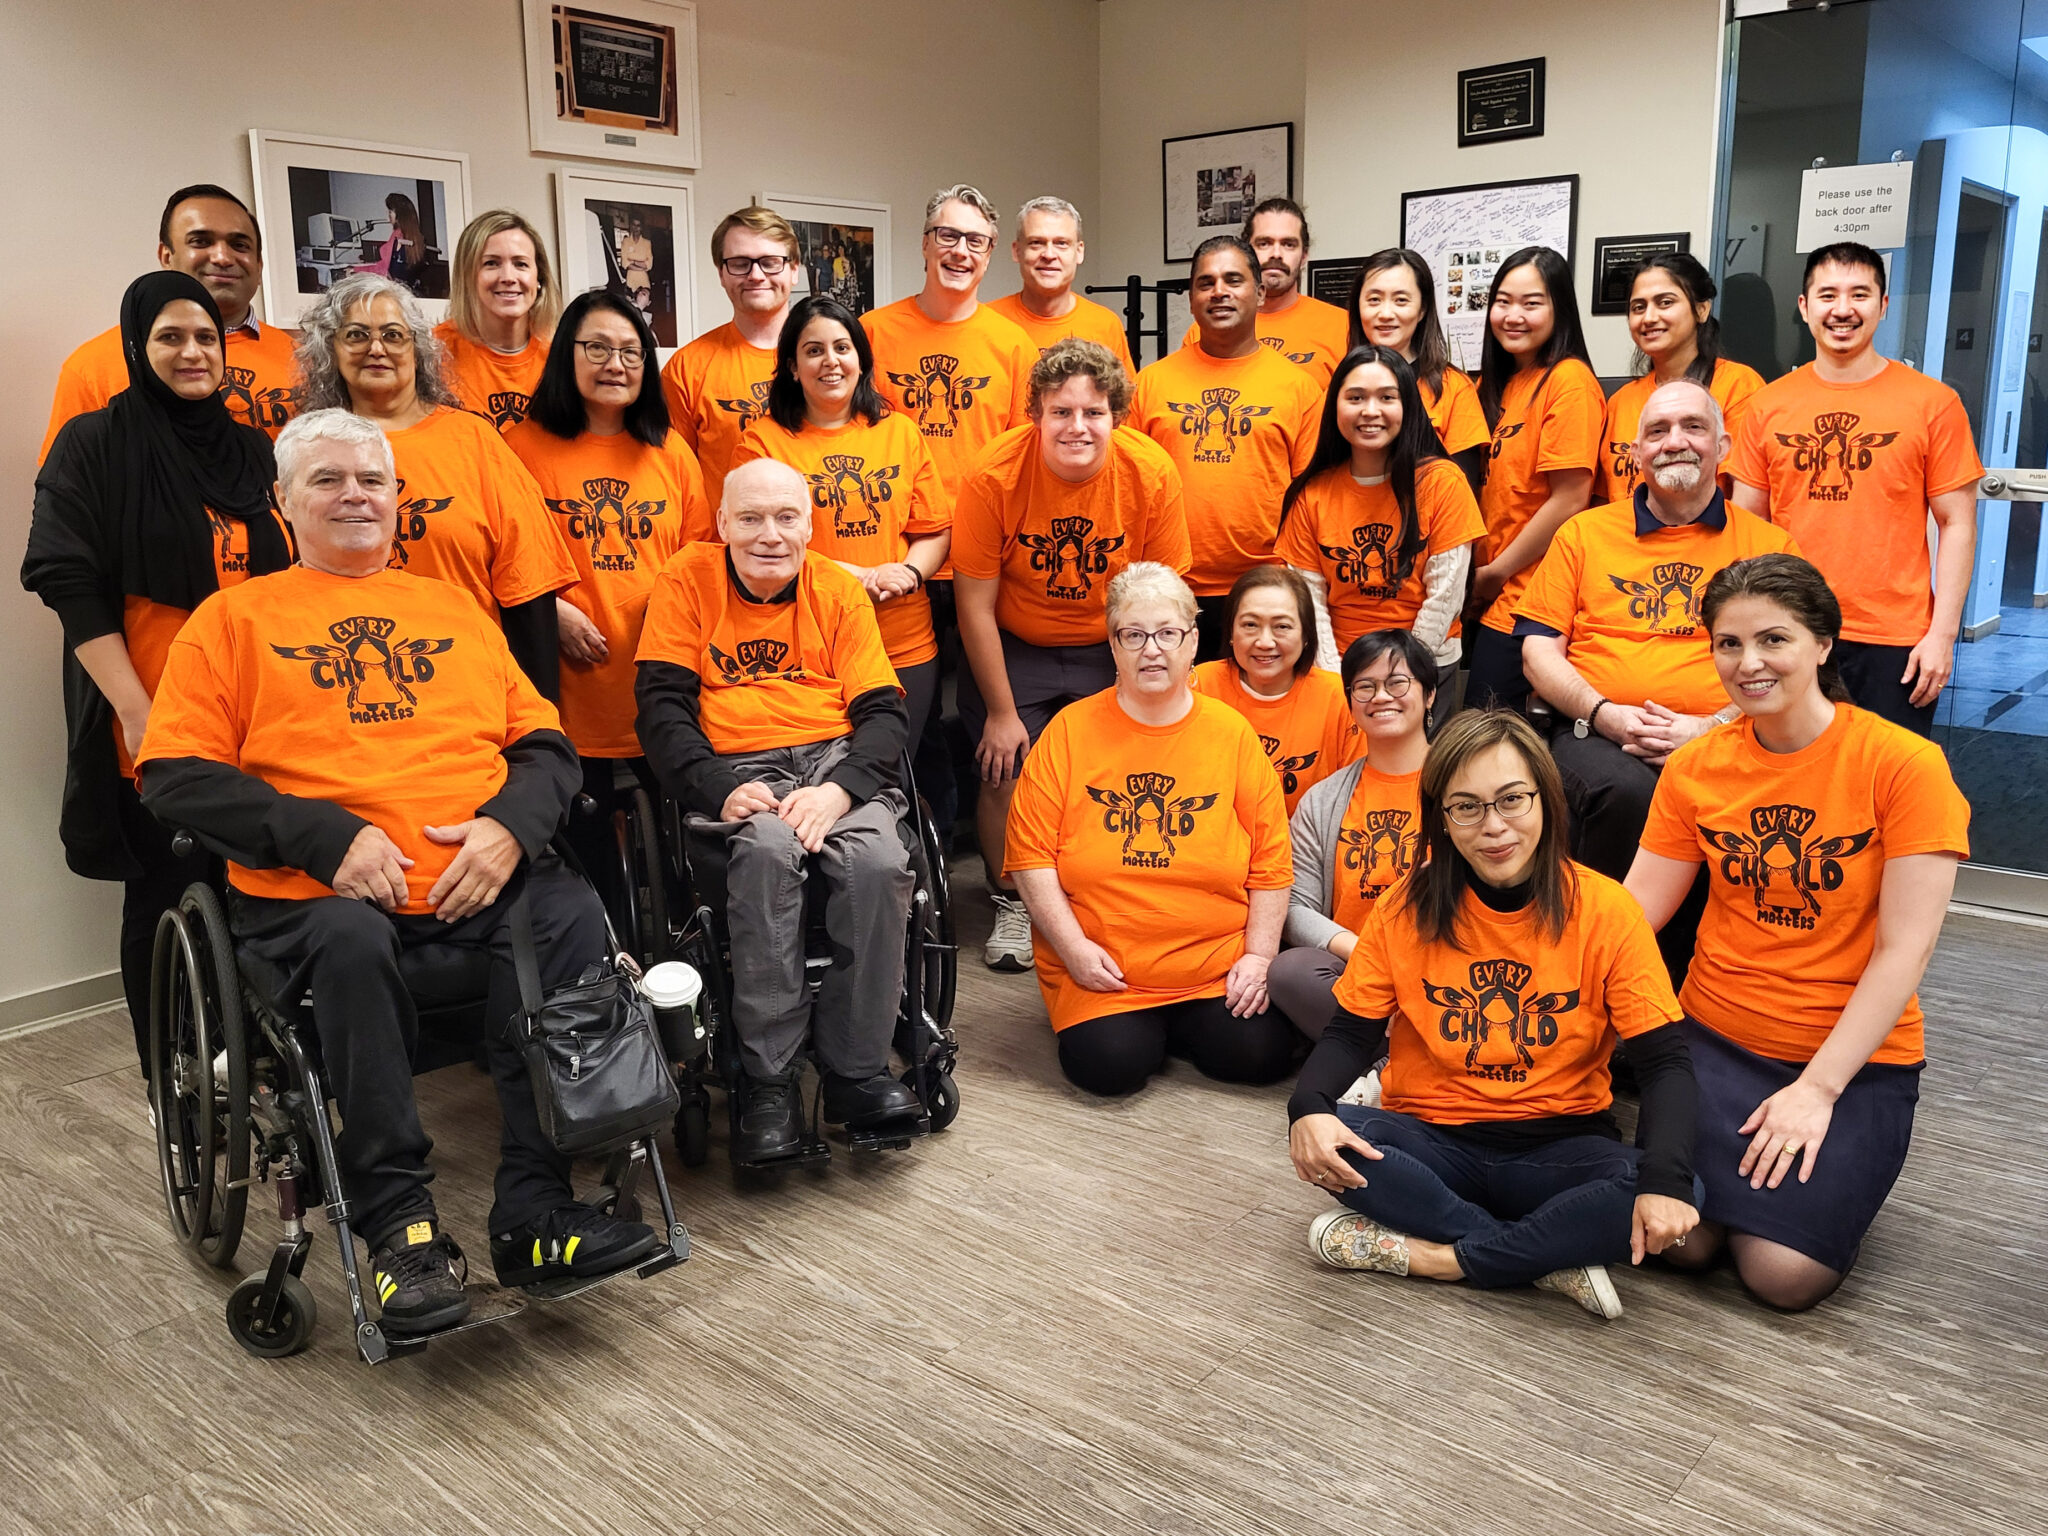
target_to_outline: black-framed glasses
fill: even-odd
[[[1133,627],[1121,627],[1112,632],[1119,647],[1128,652],[1141,652],[1149,642],[1155,643],[1162,651],[1170,652],[1178,649],[1194,631],[1188,628],[1177,626],[1168,626],[1151,631]]]
[[[1355,702],[1369,702],[1381,692],[1394,700],[1403,697],[1408,693],[1413,680],[1410,676],[1403,674],[1393,674],[1382,680],[1362,678],[1356,681],[1350,696]]]
[[[964,231],[948,226],[930,226],[924,231],[943,249],[963,247],[969,252],[976,255],[985,254],[993,248],[995,237],[987,233]]]
[[[718,263],[726,274],[738,278],[745,278],[751,269],[758,266],[763,275],[771,277],[781,274],[790,264],[791,259],[783,255],[771,255],[749,257],[737,256],[724,258]]]
[[[1448,802],[1443,807],[1446,818],[1454,824],[1465,827],[1477,826],[1484,821],[1489,810],[1497,811],[1504,820],[1516,821],[1527,815],[1537,802],[1538,797],[1533,791],[1511,790],[1491,800],[1461,799]]]
[[[614,356],[627,369],[638,368],[645,360],[644,351],[636,344],[616,346],[600,340],[580,340],[576,343],[585,358],[595,366],[604,367]]]

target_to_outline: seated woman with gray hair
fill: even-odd
[[[556,594],[575,584],[578,575],[538,485],[487,418],[463,410],[449,381],[445,354],[412,292],[378,273],[354,273],[337,281],[302,317],[297,359],[305,384],[304,411],[338,407],[373,421],[385,432],[395,459],[399,501],[391,567],[461,585],[501,624],[514,657],[544,697],[560,700]]]
[[[1296,1058],[1298,1036],[1268,999],[1267,970],[1279,946],[1293,876],[1282,788],[1252,727],[1229,706],[1191,691],[1197,605],[1185,582],[1166,565],[1139,561],[1118,574],[1108,588],[1106,619],[1117,674],[1114,686],[1070,705],[1051,721],[1026,759],[1007,822],[1006,859],[1040,937],[1034,960],[1064,1074],[1087,1091],[1110,1096],[1135,1091],[1173,1055],[1187,1056],[1207,1077],[1261,1084],[1282,1078]]]

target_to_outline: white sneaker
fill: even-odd
[[[1378,1071],[1374,1070],[1355,1080],[1337,1102],[1358,1107],[1380,1108],[1382,1101],[1381,1083]]]
[[[984,948],[985,964],[992,969],[1005,972],[1022,972],[1032,968],[1034,961],[1031,921],[1021,898],[992,893],[995,915],[994,925]]]
[[[1623,1314],[1623,1307],[1616,1288],[1604,1265],[1592,1265],[1558,1270],[1533,1281],[1536,1288],[1567,1296],[1589,1312],[1606,1320],[1619,1319]]]

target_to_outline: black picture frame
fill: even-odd
[[[1628,310],[1629,294],[1634,274],[1649,257],[1660,254],[1690,252],[1690,235],[1687,231],[1661,234],[1595,237],[1589,313],[1593,315],[1625,315]]]
[[[1545,133],[1545,90],[1546,58],[1540,57],[1460,71],[1457,77],[1458,144],[1459,148],[1540,136]]]
[[[1302,289],[1305,294],[1343,308],[1365,263],[1362,258],[1328,258],[1312,259],[1307,263]]]
[[[1237,129],[1179,136],[1162,140],[1162,261],[1183,264],[1191,261],[1193,247],[1210,234],[1236,233],[1251,206],[1272,195],[1294,197],[1295,125],[1290,121]],[[1234,220],[1228,218],[1230,189],[1224,188],[1225,202],[1216,202],[1216,189],[1199,183],[1204,174],[1249,168],[1258,173],[1240,200],[1243,212]],[[1209,146],[1197,155],[1184,147],[1206,142]],[[1189,156],[1208,162],[1198,167]]]

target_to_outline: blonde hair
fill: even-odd
[[[1045,397],[1076,376],[1093,380],[1106,397],[1114,419],[1121,424],[1129,409],[1134,387],[1120,360],[1103,345],[1077,337],[1066,337],[1044,350],[1029,373],[1027,414],[1035,420],[1041,415]]]
[[[463,229],[456,244],[449,296],[449,317],[463,338],[480,344],[479,305],[474,286],[486,243],[498,234],[514,230],[525,234],[533,246],[537,289],[535,301],[528,318],[531,334],[547,342],[552,336],[562,308],[562,296],[548,251],[537,229],[521,213],[500,207],[477,215]]]
[[[1113,634],[1122,613],[1141,603],[1155,602],[1172,607],[1181,619],[1191,626],[1197,621],[1198,610],[1195,597],[1180,575],[1167,565],[1158,562],[1142,561],[1131,564],[1113,578],[1107,592],[1105,609],[1106,629]]]
[[[756,233],[782,242],[787,248],[792,261],[801,260],[803,253],[798,235],[788,220],[774,210],[758,205],[752,205],[726,215],[714,229],[711,239],[711,252],[715,265],[724,259],[724,243],[732,229],[744,227]]]

